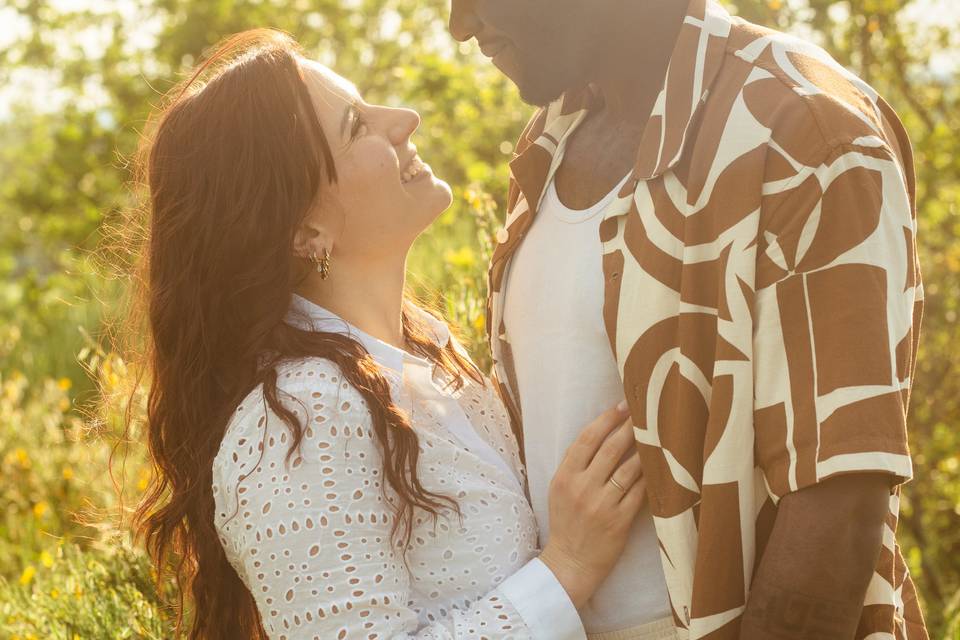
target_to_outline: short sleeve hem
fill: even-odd
[[[871,473],[875,472],[884,473],[894,476],[899,484],[912,478],[913,473],[910,455],[877,451],[836,455],[817,463],[819,481],[833,476],[854,473]]]
[[[791,459],[781,459],[767,468],[764,473],[767,480],[767,490],[777,502],[786,495],[817,484],[827,479],[843,475],[876,473],[891,476],[891,488],[909,481],[913,476],[912,462],[908,451],[894,452],[893,449],[903,449],[903,443],[883,440],[869,442],[857,441],[864,451],[837,454],[816,462],[815,477],[797,472],[795,486],[783,486],[782,481],[793,476],[789,473],[791,464]],[[817,459],[817,451],[801,449],[797,451],[795,461]],[[774,482],[778,478],[782,482]]]

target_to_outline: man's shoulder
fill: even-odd
[[[898,118],[874,88],[842,65],[820,46],[799,37],[734,18],[731,23],[723,64],[711,92],[714,97],[730,96],[742,101],[742,109],[731,109],[731,116],[752,121],[770,131],[774,139],[802,135],[805,139],[804,146],[812,152],[860,143],[869,138],[892,148],[905,142],[905,134]]]

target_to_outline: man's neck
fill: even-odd
[[[406,256],[397,259],[365,260],[360,264],[350,264],[333,260],[328,280],[321,280],[318,273],[313,273],[297,288],[296,293],[325,308],[362,331],[395,347],[405,348],[402,323],[402,310],[405,282]]]
[[[641,126],[645,125],[657,96],[661,89],[675,44],[681,28],[687,7],[687,0],[646,0],[642,2],[616,2],[615,14],[611,15],[606,37],[599,38],[597,52],[592,58],[595,62],[589,74],[591,81],[599,90],[604,100],[604,117],[614,122],[625,122]]]

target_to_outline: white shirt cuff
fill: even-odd
[[[586,635],[578,612],[565,590],[548,567],[538,558],[534,558],[499,585],[499,589],[519,613],[530,630],[533,640],[584,640]]]

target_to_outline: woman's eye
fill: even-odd
[[[354,121],[351,130],[351,139],[356,137],[362,132],[360,131],[366,129],[367,124],[363,117],[359,111],[355,111]]]

